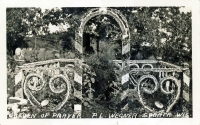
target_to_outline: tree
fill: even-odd
[[[180,12],[180,7],[114,7],[114,9],[118,9],[125,16],[128,21],[131,38],[131,50],[132,57],[140,51],[146,56],[146,58],[152,55],[157,56],[162,56],[163,60],[169,62],[179,65],[184,62],[189,62],[191,65],[191,55],[192,51],[191,46],[191,12],[186,13]],[[81,21],[79,18],[85,13],[92,8],[80,7],[82,8],[55,8],[44,11],[46,12],[41,12],[41,8],[7,8],[7,46],[8,54],[14,54],[15,48],[20,47],[28,47],[27,42],[23,39],[28,35],[36,36],[41,35],[45,33],[47,38],[54,39],[63,39],[69,41],[69,47],[66,49],[73,49],[75,34],[79,26]],[[92,34],[89,27],[93,24],[97,26],[96,30],[98,35],[105,38],[120,44],[120,34],[121,32],[117,23],[112,17],[103,15],[101,16],[97,16],[88,21],[85,27],[84,32],[88,32]],[[60,31],[56,33],[50,33],[48,28],[49,24],[56,25],[64,24],[68,24],[69,28],[65,31]],[[142,42],[148,42],[152,46],[148,47],[141,47]],[[108,19],[105,21],[101,21],[106,17]],[[99,39],[101,38],[93,37],[93,39]],[[119,36],[116,40],[115,36]]]
[[[187,13],[180,12],[180,7],[137,7],[131,8],[127,7],[129,8],[115,8],[118,9],[125,15],[127,20],[129,24],[129,28],[131,32],[131,42],[132,50],[135,50],[135,52],[141,51],[146,55],[147,55],[162,56],[163,60],[169,62],[174,63],[180,66],[182,62],[189,62],[191,65],[191,51],[192,53],[191,42],[191,12],[187,12]],[[141,43],[146,41],[150,43],[152,47],[147,47],[145,48],[140,46]],[[158,53],[161,53],[161,55],[158,55]]]
[[[39,32],[45,29],[47,29],[47,25],[46,28],[42,23],[41,15],[42,17],[41,9],[39,8],[7,8],[6,12],[8,13],[6,15],[7,19],[7,23],[6,21],[7,27],[7,53],[11,55],[13,55],[16,48],[19,47],[26,47],[28,46],[24,38],[29,35],[35,35]]]

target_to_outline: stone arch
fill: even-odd
[[[123,59],[128,59],[130,54],[130,33],[127,20],[126,19],[120,11],[115,9],[109,8],[95,8],[90,10],[86,13],[80,18],[81,22],[80,25],[77,30],[75,40],[75,47],[79,54],[83,55],[83,31],[86,24],[89,20],[96,16],[101,15],[108,15],[114,18],[120,27],[120,28],[122,32],[122,55]]]

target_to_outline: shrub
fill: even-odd
[[[113,83],[111,82],[116,80],[114,69],[114,62],[113,64],[112,60],[116,59],[116,55],[115,50],[117,48],[119,48],[119,46],[115,44],[103,42],[100,45],[101,50],[97,53],[94,53],[87,56],[85,59],[86,64],[90,66],[92,71],[94,71],[96,73],[95,84],[95,88],[97,88],[97,90],[95,92],[96,95],[104,94],[107,89],[109,88],[110,84],[111,84]]]

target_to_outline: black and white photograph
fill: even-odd
[[[58,118],[62,119],[73,118],[174,118],[192,118],[192,29],[191,8],[181,7],[174,7],[71,7],[55,7],[50,9],[36,8],[6,8],[7,61],[7,115],[8,119],[17,118],[21,119],[48,118]]]
[[[195,108],[199,100],[196,89],[197,79],[196,68],[200,58],[198,53],[200,46],[200,41],[197,45],[198,38],[194,40],[194,26],[195,12],[192,6],[181,5],[139,6],[133,4],[117,6],[110,5],[104,6],[59,6],[55,5],[47,6],[32,6],[17,7],[13,6],[5,6],[5,46],[4,50],[5,56],[6,72],[0,72],[5,75],[6,97],[2,98],[6,106],[2,114],[5,119],[11,123],[15,120],[21,119],[26,120],[29,124],[29,119],[36,120],[66,120],[73,120],[79,124],[78,120],[88,120],[101,119],[113,121],[115,125],[122,124],[119,119],[134,121],[138,119],[142,121],[148,118],[149,120],[160,119],[156,124],[168,123],[162,120],[196,119],[200,108]],[[0,125],[3,123],[0,119]],[[52,124],[58,124],[52,121]]]

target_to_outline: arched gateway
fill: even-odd
[[[189,102],[189,89],[186,90],[189,84],[189,80],[185,82],[184,77],[184,71],[181,67],[159,60],[130,60],[130,33],[127,20],[120,11],[110,8],[95,8],[90,10],[86,13],[80,18],[81,22],[76,32],[75,42],[76,54],[79,59],[56,59],[25,64],[16,68],[15,82],[15,86],[21,85],[20,86],[15,93],[18,97],[24,98],[24,94],[29,101],[33,106],[43,107],[44,106],[53,106],[48,108],[52,109],[50,110],[56,111],[60,110],[63,106],[68,105],[68,107],[72,104],[74,104],[74,112],[81,111],[82,99],[82,89],[84,78],[82,77],[84,73],[83,69],[87,68],[86,72],[90,70],[89,66],[83,63],[81,59],[83,59],[83,31],[86,24],[89,20],[98,15],[108,15],[114,18],[117,22],[122,32],[122,60],[112,60],[120,69],[115,73],[119,73],[121,78],[121,82],[124,88],[123,89],[122,95],[127,95],[132,92],[131,88],[128,86],[130,85],[134,86],[134,91],[137,92],[138,100],[142,105],[146,109],[151,112],[163,111],[168,112],[172,109],[175,104],[179,103],[179,107],[181,106],[180,104],[179,97],[181,97]],[[157,98],[158,95],[163,97],[161,98]],[[37,96],[39,95],[45,95],[43,96]],[[123,101],[123,98],[120,99]],[[58,100],[58,96],[60,97]]]
[[[109,8],[95,8],[90,10],[82,16],[80,20],[81,20],[80,26],[78,28],[76,34],[75,43],[75,47],[78,53],[76,54],[80,57],[78,58],[82,58],[83,50],[83,31],[86,24],[89,20],[96,16],[101,15],[108,15],[114,18],[120,27],[120,28],[122,32],[122,54],[123,60],[125,60],[129,58],[130,52],[130,33],[127,20],[126,19],[120,11],[115,9]]]

